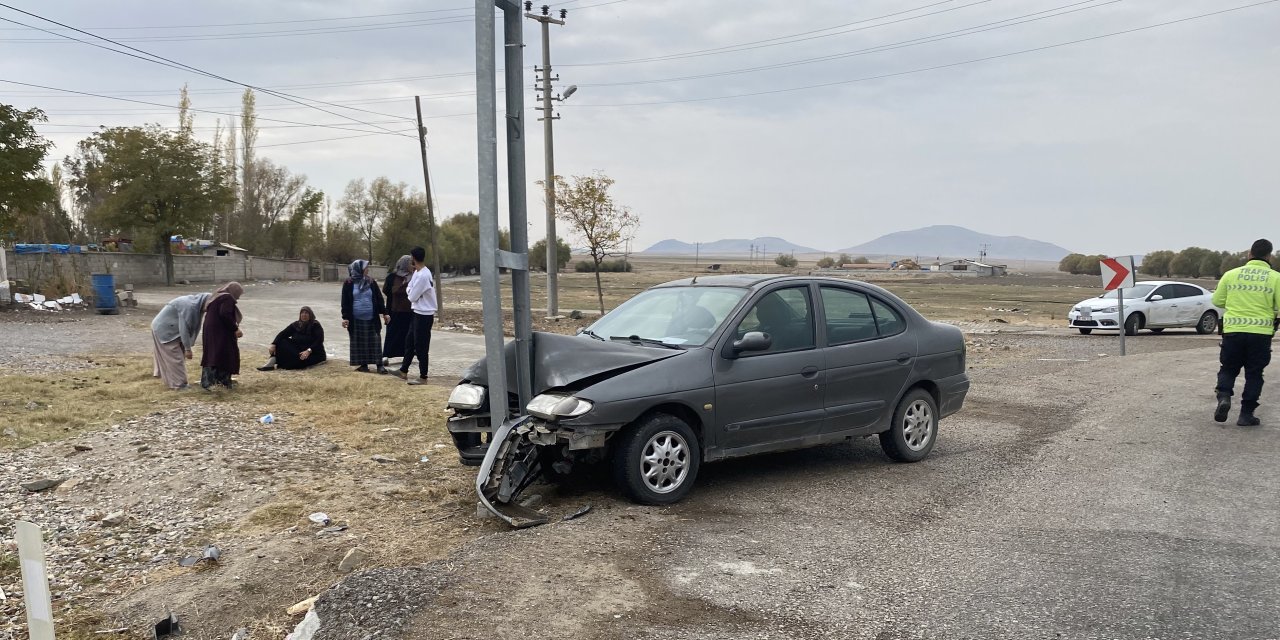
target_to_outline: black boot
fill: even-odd
[[[1231,396],[1219,394],[1217,398],[1217,403],[1214,414],[1214,420],[1220,423],[1224,422],[1228,419],[1228,414],[1231,408]]]
[[[1237,426],[1247,427],[1248,426],[1260,426],[1260,420],[1250,411],[1242,410],[1237,422]]]

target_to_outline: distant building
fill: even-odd
[[[205,246],[200,246],[198,251],[200,255],[209,256],[232,256],[237,255],[244,256],[249,252],[245,249],[229,243],[213,243]]]
[[[935,263],[929,270],[936,272],[950,273],[958,275],[970,275],[991,277],[1007,275],[1007,265],[993,265],[965,259],[941,263]]]

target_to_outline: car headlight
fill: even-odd
[[[1118,307],[1114,306],[1109,306],[1098,311],[1104,313],[1115,313],[1118,311]]]
[[[456,409],[471,410],[479,409],[484,403],[486,396],[486,388],[478,385],[466,383],[457,385],[452,391],[448,400],[448,407]]]
[[[592,402],[569,395],[549,393],[545,393],[537,396],[530,401],[526,408],[529,413],[545,420],[554,420],[558,418],[578,417],[590,411],[593,407]]]

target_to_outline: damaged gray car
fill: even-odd
[[[448,427],[464,463],[481,466],[477,486],[483,504],[516,526],[540,523],[539,515],[517,508],[515,497],[538,477],[557,479],[582,463],[607,462],[619,487],[636,503],[670,504],[688,495],[703,463],[759,453],[803,448],[878,434],[884,453],[898,462],[922,461],[935,445],[941,419],[961,409],[970,384],[965,369],[965,342],[958,328],[929,321],[896,296],[871,284],[832,278],[734,275],[692,278],[659,285],[638,294],[573,337],[535,332],[532,347],[532,402],[520,408],[514,394],[506,400],[516,417],[496,426],[490,422],[485,360],[475,363],[450,395]],[[508,388],[514,388],[514,350],[507,346]]]

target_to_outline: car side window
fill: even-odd
[[[867,296],[862,293],[840,288],[823,286],[820,291],[826,319],[827,343],[831,345],[845,344],[877,337],[876,319]]]
[[[871,302],[878,327],[880,336],[885,337],[895,335],[905,331],[906,325],[905,321],[899,313],[880,300],[871,297]]]
[[[1155,290],[1148,299],[1150,299],[1157,295],[1162,296],[1164,300],[1170,300],[1180,297],[1179,293],[1176,290],[1174,285],[1163,285]]]
[[[1184,298],[1205,295],[1205,292],[1196,287],[1191,285],[1180,284],[1178,285],[1174,285],[1179,292],[1179,297]]]
[[[812,348],[815,346],[813,313],[807,287],[795,287],[773,291],[761,298],[742,319],[735,331],[736,338],[741,339],[747,332],[758,331],[768,334],[773,342],[768,350],[745,355],[753,355]]]

